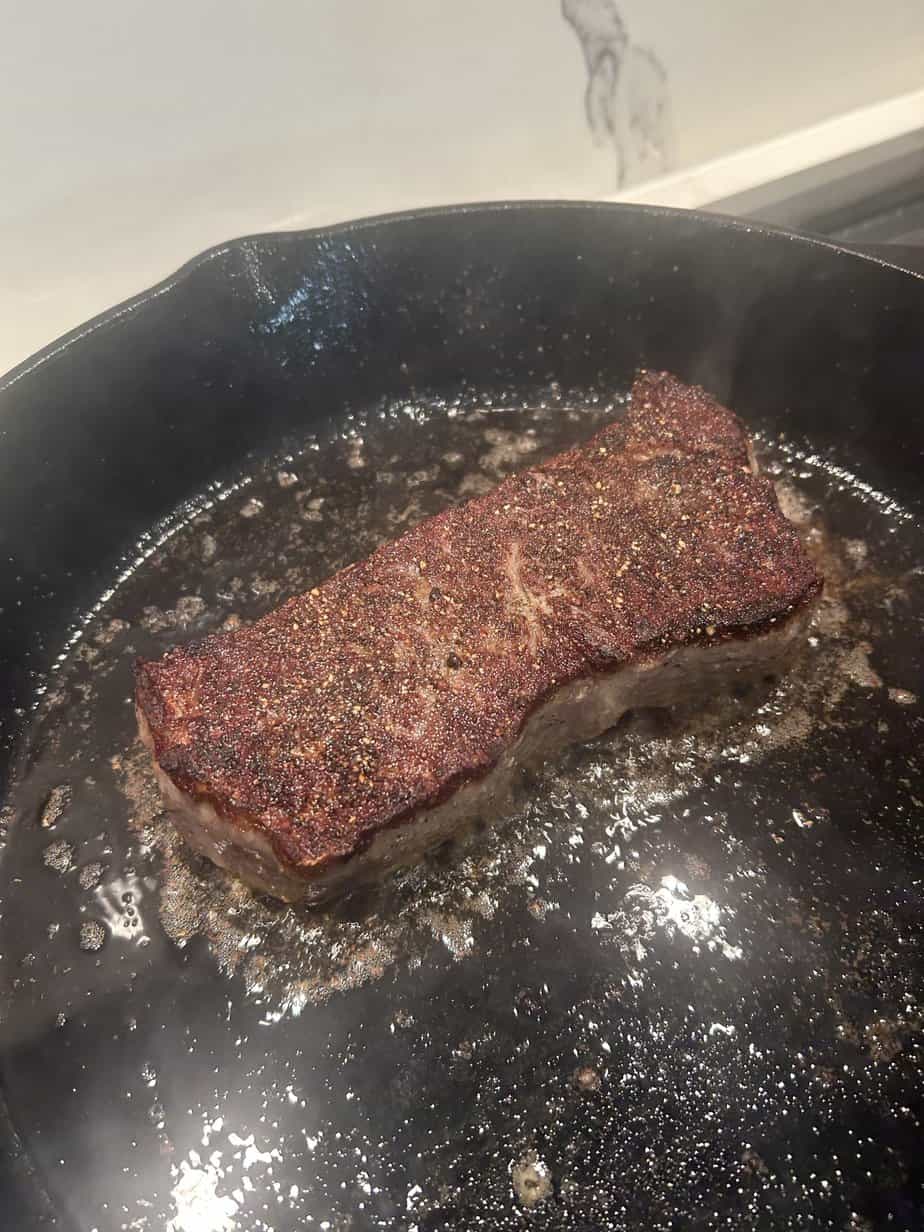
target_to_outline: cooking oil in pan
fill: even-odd
[[[851,593],[859,586],[867,603],[902,592],[902,580],[874,572],[865,540],[837,541],[800,483],[830,477],[780,444],[763,449],[765,466],[779,477],[780,495],[789,516],[800,524],[827,580],[825,595],[799,669],[761,707],[724,698],[693,732],[621,731],[571,753],[523,787],[519,807],[495,833],[395,876],[382,887],[329,909],[284,908],[252,893],[185,849],[164,813],[146,754],[140,747],[114,753],[112,764],[143,842],[164,857],[159,915],[168,934],[181,945],[197,935],[207,936],[223,971],[239,971],[250,991],[265,997],[269,1014],[297,1013],[305,1004],[380,976],[396,962],[419,964],[435,944],[459,959],[476,952],[479,926],[513,898],[537,919],[559,908],[555,886],[560,867],[595,857],[619,875],[632,865],[630,837],[635,828],[657,823],[661,806],[691,794],[712,765],[746,763],[812,735],[860,691],[883,687],[869,660],[873,644],[860,635],[863,619],[850,616]],[[508,472],[584,438],[616,408],[601,403],[578,411],[551,407],[511,410],[404,408],[399,415],[357,426],[325,448],[311,448],[255,474],[218,513],[200,513],[173,536],[154,566],[176,573],[176,588],[163,608],[135,601],[134,612],[123,600],[117,620],[155,634],[161,646],[260,614],[450,502],[485,492]],[[686,908],[674,905],[686,883],[631,888],[617,911],[592,917],[602,942],[641,949],[637,917],[651,918],[733,954],[723,937],[722,907],[693,894]],[[838,481],[850,489],[846,471]]]
[[[893,1062],[919,1019],[918,986],[895,987],[888,965],[903,963],[901,932],[871,917],[853,927],[847,953],[831,961],[824,948],[847,907],[825,877],[825,854],[855,840],[840,832],[834,775],[839,744],[895,741],[919,721],[913,662],[905,652],[922,584],[902,506],[867,486],[844,464],[782,439],[758,440],[758,453],[826,576],[825,591],[799,662],[767,696],[721,701],[693,727],[673,730],[642,716],[524,781],[512,814],[490,831],[337,905],[312,911],[258,897],[182,846],[164,813],[146,756],[134,739],[131,660],[257,617],[430,514],[486,490],[509,472],[585,438],[619,406],[593,393],[572,406],[551,389],[546,403],[529,408],[487,398],[383,408],[353,417],[342,432],[307,442],[204,498],[151,538],[82,628],[48,687],[12,805],[17,821],[6,857],[9,874],[48,890],[46,929],[28,940],[29,964],[9,946],[19,986],[67,966],[67,980],[49,981],[41,1004],[67,1023],[115,947],[136,976],[150,947],[206,945],[232,1001],[248,999],[267,1030],[377,984],[393,989],[395,1015],[377,1028],[399,1038],[416,1032],[432,1067],[474,1073],[481,1057],[505,1055],[487,1021],[435,1025],[414,997],[415,981],[446,964],[470,971],[508,946],[512,1014],[542,1022],[544,956],[570,936],[611,975],[570,1004],[561,1088],[545,1089],[543,1108],[597,1109],[598,1132],[627,1155],[622,1179],[597,1174],[593,1193],[582,1191],[538,1111],[510,1120],[511,1088],[501,1073],[476,1097],[499,1150],[492,1182],[461,1181],[465,1142],[441,1141],[428,1165],[456,1181],[406,1186],[406,1224],[516,1227],[517,1210],[569,1212],[608,1228],[620,1185],[652,1190],[612,1113],[617,1085],[651,1080],[637,1049],[662,1048],[682,1100],[699,1109],[666,1012],[654,1015],[644,1041],[629,1023],[633,1007],[658,1001],[668,963],[704,963],[714,979],[750,989],[776,958],[765,950],[767,918],[800,938],[802,968],[818,967],[807,1020],[825,1010],[874,1062]],[[204,1108],[204,1144],[171,1165],[174,1186],[162,1209],[193,1210],[203,1184],[234,1228],[248,1201],[207,1153],[224,1105]],[[698,1048],[745,1089],[760,1071],[740,1012],[699,1011],[687,1005]],[[871,818],[864,838],[913,864],[922,858],[915,826],[914,765],[896,765],[888,818]],[[340,1176],[355,1150],[373,1159],[386,1148],[357,1132],[329,1138],[304,1130],[314,1170]],[[682,1172],[698,1157],[699,1114],[679,1117],[668,1153]],[[849,1009],[853,983],[880,980],[882,1018],[856,1024]],[[281,1170],[293,1146],[270,1146],[225,1147],[227,1157]],[[178,1135],[159,1095],[147,1118],[163,1149]],[[776,1181],[755,1151],[740,1167],[765,1198]],[[788,871],[817,864],[818,893],[787,888]],[[787,1096],[761,1087],[753,1097],[769,1118],[785,1115]],[[365,1207],[392,1182],[368,1162]],[[294,1180],[288,1188],[290,1214],[317,1208]],[[272,1090],[282,1107],[298,1107],[292,1083]],[[351,1205],[330,1193],[330,1210],[346,1219]],[[471,1225],[453,1223],[449,1212],[464,1207]],[[348,1072],[349,1048],[330,1063]]]

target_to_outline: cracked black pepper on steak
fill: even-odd
[[[743,661],[730,644],[757,643],[780,632],[816,595],[821,582],[767,480],[754,473],[741,422],[706,393],[665,374],[642,372],[635,382],[627,412],[586,443],[509,478],[486,495],[437,515],[244,629],[220,634],[136,666],[138,718],[178,825],[192,844],[252,884],[284,897],[322,897],[371,863],[387,867],[446,837],[468,812],[485,810],[487,794],[473,789],[500,770],[508,777],[536,720],[548,727],[545,752],[609,727],[629,705],[661,698],[665,672],[684,688],[693,649],[738,673]],[[624,697],[612,680],[631,669],[633,686]],[[395,832],[418,825],[424,842],[407,842]],[[558,696],[567,700],[563,717],[553,713]]]

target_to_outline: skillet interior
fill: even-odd
[[[259,471],[257,458],[319,433],[323,461],[345,466],[341,495],[350,509],[347,427],[370,436],[378,408],[410,404],[425,410],[422,443],[450,399],[512,407],[546,403],[549,442],[564,408],[625,390],[636,366],[664,367],[710,387],[761,432],[770,456],[804,471],[803,486],[842,539],[867,542],[907,594],[857,608],[875,671],[889,684],[919,691],[918,591],[922,282],[828,246],[713,219],[640,209],[557,205],[440,212],[309,235],[267,237],[230,244],[11,375],[0,392],[4,449],[0,459],[5,753],[18,780],[2,871],[4,976],[11,989],[4,1025],[3,1076],[12,1122],[22,1137],[22,1187],[79,1227],[161,1226],[195,1183],[214,1221],[283,1228],[351,1216],[353,1227],[518,1227],[509,1169],[533,1150],[548,1165],[554,1192],[530,1216],[541,1226],[648,1227],[731,1218],[741,1226],[843,1226],[852,1217],[910,1227],[919,1203],[922,845],[915,793],[918,709],[858,683],[849,709],[813,743],[766,758],[754,769],[709,766],[659,818],[619,891],[652,889],[643,985],[621,949],[600,943],[598,861],[561,863],[570,909],[535,919],[502,903],[462,962],[438,946],[373,983],[283,1018],[222,975],[201,939],[179,951],[148,918],[146,948],[111,935],[99,954],[80,953],[75,941],[96,900],[41,864],[49,836],[35,824],[59,768],[47,722],[15,745],[16,708],[25,709],[74,623],[108,589],[153,526],[210,488]],[[113,893],[135,866],[134,895],[158,869],[126,827],[128,809],[103,789],[83,791],[53,831],[82,850],[100,833]],[[129,742],[125,679],[114,674],[92,740],[83,740],[81,773],[104,781],[111,749]],[[170,608],[190,559],[176,553],[159,579],[142,576],[151,603]],[[361,502],[337,525],[344,553],[364,535]],[[578,1091],[571,1074],[585,1062],[601,1077],[600,1090]],[[792,836],[793,809],[819,826]],[[759,889],[743,897],[741,869],[750,868]],[[717,911],[739,923],[704,932]],[[62,922],[52,953],[47,925]],[[687,929],[664,925],[685,910]]]

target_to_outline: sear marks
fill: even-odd
[[[230,827],[258,834],[284,868],[304,876],[364,849],[378,832],[446,799],[464,783],[487,775],[519,736],[531,714],[561,688],[587,677],[657,658],[676,645],[720,643],[764,633],[816,595],[821,583],[792,525],[782,516],[771,484],[752,470],[746,436],[737,418],[704,392],[667,375],[642,372],[635,382],[628,411],[586,443],[505,480],[487,494],[438,514],[250,626],[217,635],[136,666],[138,711],[161,774],[194,805],[205,804]]]

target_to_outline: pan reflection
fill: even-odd
[[[680,935],[691,942],[693,954],[698,954],[702,948],[709,952],[717,952],[730,961],[740,959],[743,953],[742,946],[729,944],[726,929],[730,913],[707,895],[691,893],[685,883],[669,874],[662,877],[656,889],[642,883],[634,885],[627,891],[620,908],[606,916],[596,913],[590,926],[604,935],[639,964],[643,964],[648,954],[646,943],[660,930],[669,941]],[[634,978],[640,981],[643,977],[639,971]]]

